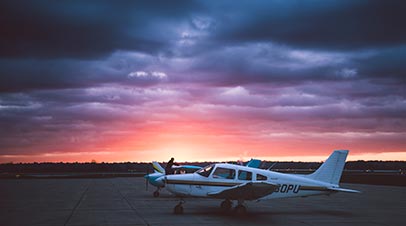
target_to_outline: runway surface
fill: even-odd
[[[0,225],[36,225],[57,226],[68,225],[72,226],[93,225],[169,225],[175,226],[190,225],[214,226],[219,225],[323,225],[333,226],[340,225],[363,225],[386,226],[405,225],[406,219],[406,187],[347,184],[343,186],[347,188],[361,190],[363,194],[347,194],[341,193],[329,196],[274,200],[261,202],[247,202],[248,214],[244,216],[240,216],[230,213],[223,213],[219,207],[221,200],[203,199],[188,199],[184,205],[185,211],[184,215],[174,215],[172,211],[178,200],[165,191],[161,191],[161,197],[157,198],[152,197],[153,187],[149,185],[149,190],[145,191],[145,182],[143,178],[111,178],[107,179],[6,179],[0,180]]]

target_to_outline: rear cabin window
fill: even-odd
[[[257,174],[257,177],[256,177],[258,181],[266,181],[267,179],[267,177],[263,175],[259,174]]]
[[[228,179],[234,179],[235,177],[235,170],[233,169],[223,168],[221,167],[217,167],[213,174],[213,178]]]
[[[252,180],[252,172],[241,170],[238,173],[238,179],[241,180]]]

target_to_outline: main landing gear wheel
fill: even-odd
[[[174,209],[174,214],[183,214],[183,210],[184,212],[182,202],[181,202],[175,206]]]
[[[227,199],[228,200],[223,200],[225,201],[221,202],[221,209],[225,211],[229,211],[232,207],[232,203],[231,201]]]
[[[243,205],[237,205],[234,210],[236,214],[241,215],[243,215],[247,213],[247,210],[245,206]]]
[[[160,194],[159,191],[155,191],[154,193],[153,191],[153,197],[159,197]]]

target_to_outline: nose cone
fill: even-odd
[[[155,182],[158,186],[162,186],[161,187],[165,185],[165,179],[166,181],[165,176],[160,176],[162,177],[158,177],[155,181]]]
[[[153,173],[151,174],[145,175],[144,177],[151,185],[159,187],[163,187],[164,186],[164,182],[163,184],[162,180],[157,180],[161,177],[165,175],[164,174],[158,173]]]

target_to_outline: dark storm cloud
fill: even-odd
[[[406,80],[406,66],[403,59],[406,59],[406,45],[404,45],[396,48],[389,48],[377,50],[377,53],[368,58],[358,59],[354,59],[354,62],[363,74],[369,77],[373,78],[377,78],[381,77],[388,78],[388,77],[393,78],[398,82],[405,86]]]
[[[122,83],[143,86],[153,85],[160,81],[155,78],[127,78],[128,73],[142,69],[153,63],[152,55],[165,49],[178,34],[172,28],[187,17],[189,12],[197,8],[196,4],[191,1],[175,1],[158,3],[153,1],[119,1],[115,2],[107,1],[40,1],[32,2],[2,1],[0,7],[0,25],[2,32],[0,39],[0,92],[15,92],[36,89],[58,89],[88,87],[108,83]],[[138,56],[126,55],[118,50],[138,52]]]
[[[87,78],[92,75],[87,74],[86,76],[78,74],[85,71],[80,66],[81,64],[65,60],[48,60],[26,59],[17,60],[12,59],[10,60],[0,60],[0,92],[8,92],[23,91],[31,89],[43,89],[64,88],[68,88],[74,86],[81,87],[89,85],[89,81]],[[92,74],[96,71],[88,71]]]
[[[405,44],[406,36],[406,30],[402,28],[406,19],[406,3],[400,0],[390,1],[368,1],[258,1],[253,4],[249,1],[231,6],[222,17],[222,22],[219,26],[217,37],[232,42],[271,41],[296,47],[305,48],[328,49],[342,50],[394,46]],[[227,7],[217,7],[223,9]]]
[[[91,58],[107,56],[113,51],[121,49],[149,52],[155,52],[167,45],[169,40],[173,37],[170,26],[166,26],[187,16],[189,11],[197,8],[196,4],[191,1],[99,1],[43,1],[2,1],[0,7],[0,25],[2,32],[0,39],[0,57],[23,57],[46,58],[64,57],[79,58]]]
[[[230,86],[242,84],[263,83],[300,83],[304,81],[315,80],[338,80],[343,79],[341,75],[337,75],[338,70],[352,66],[347,55],[338,53],[338,54],[323,52],[299,51],[295,51],[291,49],[273,45],[263,44],[246,44],[248,45],[232,46],[222,48],[204,53],[194,59],[190,64],[190,70],[202,73],[201,75],[194,78],[188,77],[194,80],[222,86]]]
[[[2,148],[0,154],[19,152],[18,153],[29,153],[33,150],[25,147],[35,147],[43,150],[58,149],[58,143],[64,143],[75,146],[77,143],[71,140],[82,140],[83,143],[90,142],[100,135],[110,129],[109,125],[120,122],[124,117],[135,125],[139,125],[143,123],[139,113],[135,112],[131,109],[137,109],[136,106],[144,102],[145,97],[137,96],[130,98],[131,91],[101,92],[95,92],[91,90],[81,89],[47,90],[18,93],[3,94],[0,98],[0,142]]]
[[[9,92],[19,92],[32,90],[82,88],[107,84],[121,83],[122,84],[131,84],[137,86],[147,86],[156,84],[164,80],[156,77],[146,78],[129,77],[128,74],[135,71],[146,68],[151,64],[155,64],[154,59],[148,55],[142,54],[128,54],[119,52],[112,55],[108,58],[96,60],[64,59],[34,59],[30,58],[14,59],[0,59],[0,93]]]
[[[2,31],[0,38],[0,92],[11,92],[38,89],[52,89],[86,87],[115,83],[142,86],[159,84],[162,80],[152,77],[127,77],[136,71],[161,72],[169,75],[165,82],[202,82],[212,85],[226,86],[255,83],[299,83],[307,81],[342,80],[384,76],[402,80],[405,68],[401,61],[404,47],[397,48],[406,39],[401,24],[403,2],[393,1],[386,3],[371,1],[321,1],[307,2],[251,1],[235,3],[231,1],[212,2],[174,1],[161,3],[145,1],[45,1],[28,2],[22,5],[15,1],[3,1],[0,14]],[[366,48],[373,53],[364,57],[354,49]],[[133,57],[131,53],[139,54]]]

